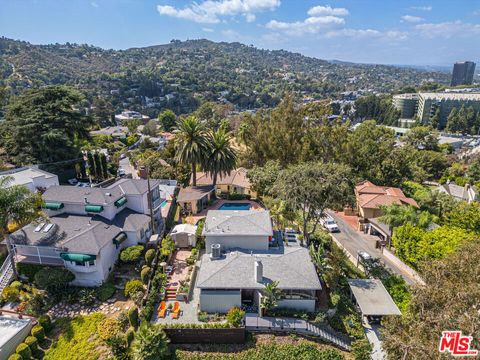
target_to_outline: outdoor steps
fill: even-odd
[[[14,276],[10,258],[11,255],[8,255],[3,264],[0,270],[0,294],[6,286],[10,285],[9,284],[12,280]]]
[[[166,289],[166,299],[169,300],[176,300],[177,288],[173,288],[171,287]]]
[[[306,324],[307,326],[305,332],[310,335],[318,337],[331,343],[347,351],[351,351],[350,341],[328,331],[320,328],[308,322]]]

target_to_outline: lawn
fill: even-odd
[[[98,313],[94,313],[87,316],[79,316],[73,319],[64,318],[58,319],[55,323],[55,328],[53,331],[60,334],[57,340],[53,342],[52,346],[45,352],[44,360],[79,360],[90,359],[94,360],[103,358],[108,349],[104,347],[102,342],[98,337],[96,333],[98,324],[106,317],[102,314]]]

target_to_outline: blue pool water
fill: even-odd
[[[250,210],[251,206],[249,203],[225,203],[218,209],[221,210]]]

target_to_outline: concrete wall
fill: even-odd
[[[21,319],[14,319],[13,321],[17,322],[17,321],[29,323],[19,331],[8,340],[6,342],[0,349],[0,360],[7,360],[11,354],[14,354],[17,346],[25,340],[25,339],[30,333],[32,326],[31,320],[27,319],[19,320]],[[6,321],[8,321],[8,317],[7,319]]]
[[[200,295],[200,310],[210,313],[226,313],[232,308],[241,306],[241,290],[201,290]]]
[[[249,250],[255,250],[266,251],[270,248],[268,247],[269,241],[267,236],[233,236],[227,235],[215,236],[211,236],[207,235],[205,240],[206,244],[206,253],[211,253],[211,244],[221,244],[222,248],[222,251],[235,248],[239,248]]]
[[[286,308],[290,309],[301,310],[309,312],[314,312],[315,310],[315,300],[311,300],[305,299],[303,300],[282,300],[278,301],[277,306],[279,308]]]

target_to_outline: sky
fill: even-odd
[[[215,41],[239,42],[265,49],[284,49],[323,59],[370,63],[417,65],[451,65],[454,61],[467,60],[480,61],[480,1],[476,0],[297,0],[59,0],[0,0],[0,36],[28,41],[35,44],[60,43],[86,43],[105,48],[122,49],[168,43],[171,39],[209,39]]]

